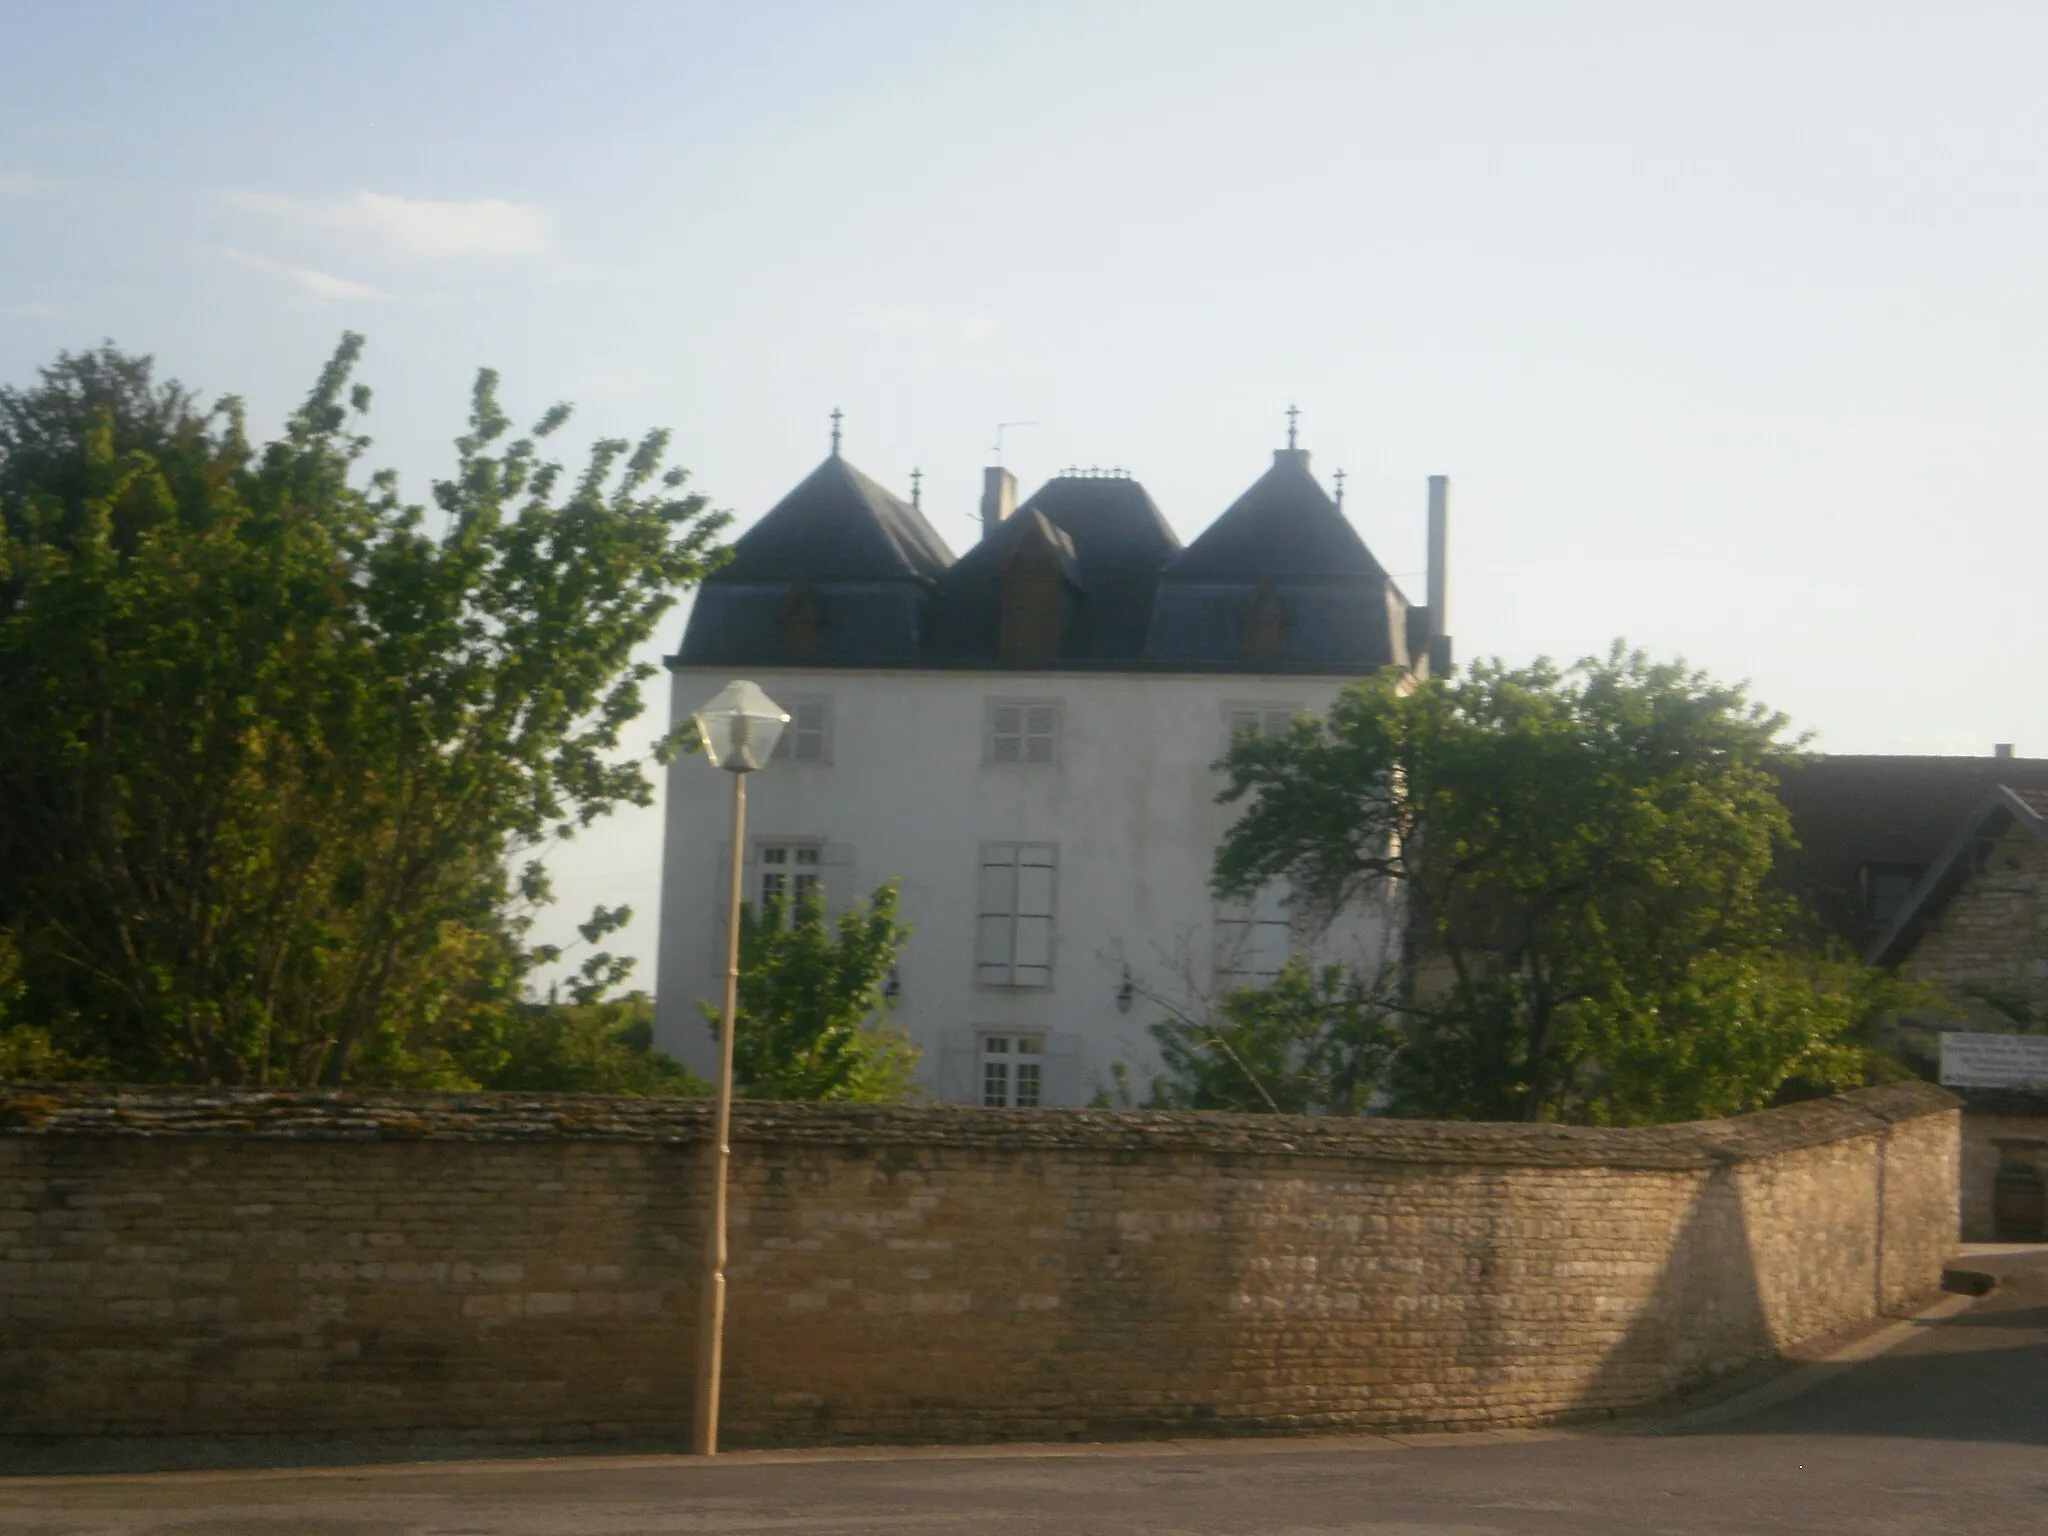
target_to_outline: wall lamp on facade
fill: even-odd
[[[1116,1001],[1119,1012],[1130,1013],[1136,994],[1135,986],[1129,969],[1126,965],[1123,970],[1121,983],[1116,993]]]
[[[712,765],[733,775],[732,832],[727,918],[727,959],[712,1154],[712,1195],[703,1281],[693,1440],[698,1454],[715,1454],[717,1443],[727,1249],[726,1196],[733,1075],[740,904],[743,871],[746,775],[764,766],[790,717],[755,684],[742,680],[732,682],[696,712],[694,719]]]

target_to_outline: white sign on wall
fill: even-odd
[[[2048,1084],[2048,1036],[2026,1036],[1970,1032],[1945,1032],[1940,1035],[1940,1080],[1947,1087],[2015,1087]]]

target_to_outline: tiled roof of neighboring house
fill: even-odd
[[[1286,672],[1355,675],[1409,662],[1410,610],[1406,599],[1310,472],[1308,452],[1291,448],[1186,550],[1140,483],[1123,476],[1063,475],[1050,481],[957,561],[921,514],[834,454],[735,543],[732,560],[702,583],[675,664]],[[1004,646],[1004,578],[1017,557],[1059,574],[1057,608],[1036,620],[1057,643]]]
[[[1920,880],[1900,912],[1870,946],[1866,958],[1870,964],[1890,965],[1904,958],[1927,927],[1978,865],[1973,851],[1982,843],[1999,838],[2015,827],[2048,844],[2048,792],[2036,790],[2018,791],[2000,784],[1992,789],[1956,830],[1944,850]]]
[[[1812,903],[1825,926],[1861,952],[1885,924],[1870,918],[1865,888],[1866,871],[1885,870],[1915,881],[1941,856],[1958,829],[1996,785],[2004,784],[2020,794],[2048,793],[2048,759],[1947,756],[1826,755],[1804,759],[1781,770],[1780,796],[1789,811],[1799,846],[1782,862],[1786,882]]]

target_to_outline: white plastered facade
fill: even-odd
[[[1156,996],[1184,1006],[1217,989],[1272,963],[1269,942],[1254,962],[1242,913],[1220,912],[1208,889],[1215,849],[1237,809],[1215,803],[1234,711],[1326,711],[1351,677],[1293,675],[767,668],[746,670],[783,708],[824,700],[829,721],[823,761],[778,760],[749,776],[746,881],[750,898],[762,891],[763,850],[804,848],[835,909],[893,881],[910,935],[901,957],[893,1020],[921,1049],[920,1088],[937,1099],[981,1104],[990,1042],[1033,1040],[1044,1061],[1038,1103],[1077,1106],[1113,1084],[1118,1063],[1141,1098],[1161,1061],[1148,1027],[1166,1015]],[[701,1005],[721,997],[731,780],[700,756],[684,756],[669,768],[658,979],[657,1045],[709,1076],[716,1060]],[[1055,849],[1048,985],[1020,986],[989,981],[983,862],[1008,844]],[[1318,932],[1280,930],[1296,953],[1372,967],[1388,957],[1391,914],[1369,906]],[[1058,747],[1050,763],[991,761],[989,710],[1013,703],[1057,705]],[[731,679],[725,671],[673,669],[671,712],[683,719]]]

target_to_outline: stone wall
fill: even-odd
[[[1709,1124],[1625,1130],[1131,1113],[741,1105],[736,1122],[724,1438],[728,1445],[1523,1425],[1630,1408],[1718,1372],[1905,1308],[1934,1291],[1956,1227],[1957,1118],[1949,1095],[1911,1084]],[[701,1104],[510,1095],[371,1097],[329,1093],[14,1090],[0,1095],[0,1432],[432,1435],[682,1443],[687,1437],[707,1115]]]
[[[1986,988],[2048,1011],[2048,846],[2029,832],[2015,827],[1983,850],[1977,867],[1960,883],[1899,968],[1904,976],[1937,985],[1967,1006],[1967,989]],[[1971,1012],[1994,1028],[2011,1028],[2011,1024],[1979,1008]]]

